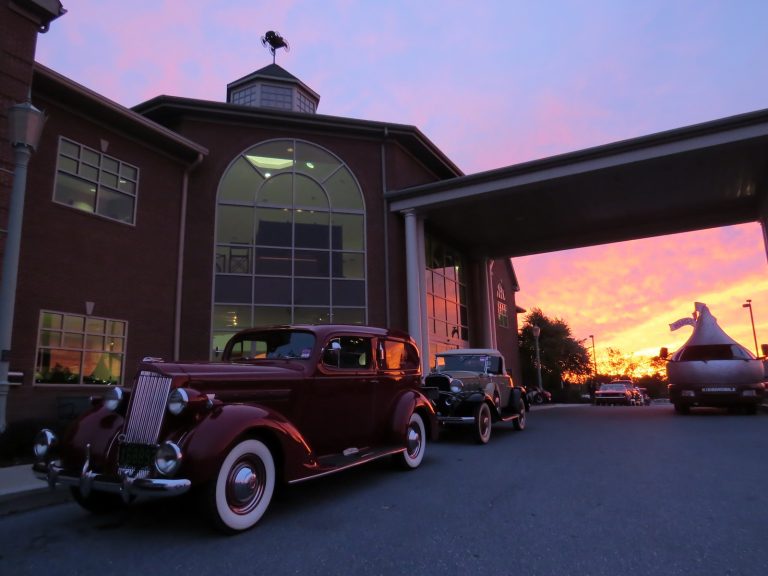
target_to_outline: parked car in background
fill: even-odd
[[[635,401],[635,396],[632,390],[632,385],[631,381],[613,381],[613,382],[601,384],[594,394],[594,401],[595,405],[634,405]]]
[[[416,346],[408,334],[376,328],[325,325],[248,329],[233,336],[224,349],[221,363],[181,363],[150,359],[141,364],[130,388],[112,387],[93,401],[93,406],[59,440],[51,430],[43,430],[36,439],[34,473],[51,484],[68,484],[77,503],[93,512],[113,511],[138,497],[173,496],[194,489],[205,505],[215,526],[226,532],[244,531],[258,522],[268,508],[277,481],[294,483],[333,473],[383,457],[391,457],[406,470],[418,467],[424,456],[427,440],[437,430],[433,404],[422,394],[420,360]]]
[[[649,394],[646,388],[640,387],[637,388],[638,392],[639,391],[643,405],[647,406],[651,404],[651,399]]]
[[[537,404],[550,403],[552,400],[552,394],[548,391],[542,388],[534,387],[530,388],[527,388],[527,397],[529,404]]]
[[[526,423],[526,413],[529,409],[524,387],[516,386],[505,370],[504,358],[497,349],[458,349],[441,352],[436,355],[433,370],[425,379],[425,391],[434,402],[438,422],[443,425],[463,424],[472,426],[473,436],[478,443],[483,444],[489,442],[493,422],[512,421],[516,430],[524,430]]]

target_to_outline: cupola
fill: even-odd
[[[231,104],[283,110],[306,113],[315,113],[319,102],[320,96],[298,79],[277,64],[273,63],[229,84],[227,88],[227,102]]]

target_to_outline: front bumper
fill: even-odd
[[[763,384],[757,385],[726,385],[696,386],[681,384],[670,384],[668,388],[670,401],[674,404],[692,406],[718,407],[737,406],[749,406],[761,404],[765,397],[765,390]]]
[[[47,482],[51,488],[59,484],[78,488],[82,496],[86,497],[93,491],[120,494],[126,502],[135,497],[163,497],[176,496],[187,492],[191,487],[191,481],[187,479],[165,479],[123,476],[114,476],[95,473],[85,468],[80,473],[65,469],[53,462],[38,462],[33,465],[32,470],[36,477]]]

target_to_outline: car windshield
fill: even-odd
[[[282,359],[306,359],[310,357],[315,344],[315,337],[312,333],[303,331],[273,330],[269,331],[247,333],[240,335],[232,344],[229,354],[229,360]]]
[[[626,385],[622,384],[604,384],[600,386],[600,390],[603,391],[625,391],[626,389]]]
[[[473,354],[469,355],[440,355],[436,357],[436,372],[457,371],[485,372],[487,360],[487,355],[482,355]]]

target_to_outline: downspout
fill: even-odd
[[[198,153],[198,155],[194,162],[186,168],[183,176],[182,189],[182,200],[180,214],[179,247],[178,253],[174,321],[173,356],[173,361],[178,361],[180,356],[180,342],[182,303],[183,281],[183,276],[185,249],[186,225],[186,217],[188,197],[189,175],[193,171],[200,165],[204,158],[202,153]]]
[[[390,327],[392,322],[390,314],[390,290],[389,267],[390,269],[389,256],[388,223],[389,212],[385,195],[387,189],[386,166],[386,141],[388,137],[388,127],[385,125],[384,130],[383,139],[381,145],[381,183],[383,203],[383,209],[384,253],[385,293],[385,302],[386,326]]]

